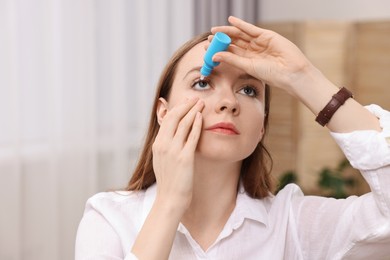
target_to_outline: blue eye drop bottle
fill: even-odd
[[[201,79],[203,79],[207,76],[209,76],[215,66],[219,65],[219,62],[213,62],[212,59],[215,53],[219,52],[224,51],[227,49],[231,42],[231,38],[226,34],[221,32],[217,32],[214,36],[209,46],[208,47],[204,57],[204,63],[200,71],[201,75]]]

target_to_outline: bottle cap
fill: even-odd
[[[201,75],[206,76],[210,75],[211,71],[212,72],[213,68],[219,64],[219,62],[213,62],[212,59],[215,53],[219,52],[224,51],[227,49],[231,42],[231,38],[226,34],[221,32],[217,32],[214,36],[205,54],[204,59],[204,63],[201,69]]]

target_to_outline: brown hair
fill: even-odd
[[[153,107],[150,118],[149,126],[144,145],[140,158],[126,189],[127,190],[142,190],[147,188],[156,182],[152,161],[152,146],[159,130],[159,126],[156,115],[158,100],[161,97],[168,99],[176,72],[179,63],[183,56],[196,45],[206,40],[211,33],[205,33],[195,37],[186,43],[175,52],[163,71],[160,78],[157,88]],[[272,166],[272,160],[270,155],[263,143],[265,135],[265,132],[263,138],[250,156],[243,160],[240,174],[243,185],[248,195],[254,198],[263,198],[269,195],[273,189],[272,180],[270,174]],[[266,84],[265,93],[265,110],[264,129],[267,130],[270,101],[270,88]]]

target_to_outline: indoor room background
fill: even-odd
[[[235,15],[247,21],[275,30],[296,43],[313,62],[338,85],[344,85],[353,90],[357,99],[364,104],[377,103],[390,110],[390,95],[387,89],[390,79],[390,1],[386,0],[294,0],[30,0],[0,0],[0,260],[34,260],[73,259],[75,238],[78,224],[82,216],[86,200],[97,192],[120,189],[126,186],[138,155],[146,129],[155,87],[162,69],[172,53],[189,38],[216,25],[226,24],[228,15]],[[313,122],[315,117],[290,97],[275,90],[272,101],[271,132],[267,143],[276,160],[281,162],[274,167],[275,179],[292,172],[304,190],[310,193],[321,193],[318,186],[319,172],[326,167],[334,168],[343,160],[341,153],[324,129],[313,133],[312,128],[320,128]],[[362,187],[355,192],[365,192]]]

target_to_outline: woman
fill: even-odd
[[[206,34],[195,38],[176,52],[163,73],[158,87],[148,133],[140,160],[125,192],[97,194],[88,201],[84,215],[79,227],[76,244],[76,259],[315,259],[363,259],[369,256],[378,260],[390,255],[390,193],[390,114],[377,106],[365,108],[352,99],[347,89],[340,90],[314,67],[294,44],[274,32],[262,29],[234,17],[229,17],[230,26],[214,27],[211,32],[222,31],[232,37],[232,44],[227,52],[219,52],[212,59],[220,63],[206,80],[200,80],[200,69],[208,43]],[[373,191],[363,196],[339,200],[316,197],[304,197],[297,185],[289,185],[276,195],[272,195],[267,153],[262,143],[266,131],[269,106],[269,86],[281,88],[300,100],[316,115],[319,123],[327,126],[354,167],[359,168]]]

